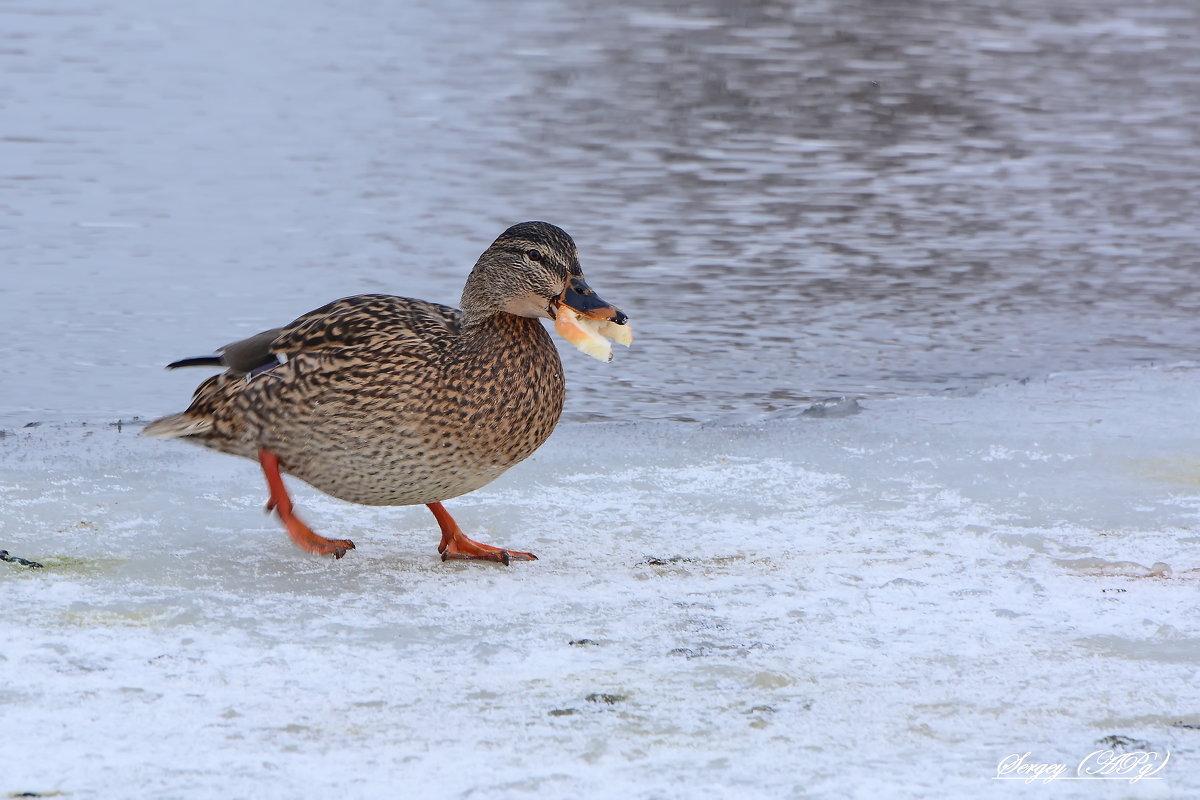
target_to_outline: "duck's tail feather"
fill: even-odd
[[[176,438],[203,434],[209,432],[213,426],[213,418],[186,412],[181,412],[152,422],[143,429],[140,435],[158,438]]]
[[[174,369],[182,367],[203,366],[213,366],[220,367],[225,366],[223,357],[219,355],[209,355],[211,356],[192,357],[174,361],[166,366],[167,369]]]

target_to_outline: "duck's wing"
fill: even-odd
[[[461,332],[462,312],[452,307],[408,298],[373,294],[348,297],[332,302],[301,316],[284,327],[271,329],[219,348],[216,354],[182,359],[168,364],[167,369],[194,366],[219,366],[241,375],[255,375],[273,368],[296,353],[386,346],[386,349],[419,350],[437,346]]]
[[[294,354],[333,350],[434,351],[459,335],[462,325],[462,312],[452,307],[409,298],[374,294],[349,297],[335,301],[302,316],[283,328],[269,345],[269,351],[276,356],[289,357]]]
[[[275,402],[265,396],[281,391],[288,381],[253,380],[255,376],[270,372],[295,358],[309,369],[337,376],[348,363],[377,362],[402,363],[432,358],[452,343],[462,330],[462,311],[445,305],[389,295],[360,295],[337,300],[302,316],[282,328],[269,330],[219,349],[219,354],[175,361],[171,367],[199,365],[226,367],[225,371],[200,383],[187,410],[150,423],[142,433],[149,436],[168,437],[203,435],[227,451],[253,457],[253,449],[246,450],[238,397],[253,398],[252,402]]]

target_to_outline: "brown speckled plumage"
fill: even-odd
[[[264,450],[276,455],[282,470],[333,496],[355,503],[374,505],[434,504],[482,487],[534,452],[549,436],[562,413],[565,381],[557,350],[538,317],[550,317],[567,282],[582,276],[573,240],[548,223],[524,223],[509,229],[480,257],[463,292],[464,311],[415,299],[375,294],[340,299],[304,315],[284,327],[223,348],[224,355],[185,360],[176,364],[220,364],[228,369],[200,384],[187,411],[153,422],[145,431],[148,436],[179,436],[217,450],[258,460]]]
[[[481,487],[532,453],[551,433],[561,413],[565,383],[556,348],[540,321],[500,313],[463,327],[460,313],[447,307],[387,295],[362,295],[337,301],[286,326],[271,348],[288,361],[252,377],[229,371],[209,379],[200,387],[187,414],[209,417],[213,427],[191,439],[214,449],[255,459],[261,447],[278,454],[284,471],[342,500],[371,505],[408,505],[444,501]]]

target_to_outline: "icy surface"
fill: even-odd
[[[300,512],[319,532],[353,538],[360,548],[339,562],[299,553],[261,508],[265,493],[255,465],[183,445],[138,438],[136,425],[51,425],[7,431],[0,441],[0,541],[11,553],[44,562],[41,570],[0,563],[0,709],[4,757],[0,792],[61,792],[72,798],[269,798],[1190,797],[1200,795],[1200,570],[1200,368],[1180,367],[1066,375],[999,386],[972,397],[873,400],[842,416],[782,415],[719,425],[665,423],[564,425],[540,453],[490,487],[448,505],[467,531],[483,540],[534,550],[543,560],[511,567],[439,562],[433,518],[423,509],[369,509],[340,503],[293,482]],[[1031,786],[992,781],[999,760],[1013,753],[1073,765],[1113,735],[1173,754],[1160,782]]]
[[[1188,0],[729,3],[450,0],[446,2],[58,0],[0,5],[0,548],[46,567],[0,562],[0,791],[86,798],[577,798],[1200,797],[1200,532],[1200,291],[1198,287],[1200,6]],[[256,466],[108,424],[180,410],[201,375],[161,366],[286,321],[344,294],[380,291],[454,303],[476,255],[508,224],[542,217],[573,232],[593,286],[632,315],[639,341],[607,366],[566,352],[569,421],[534,459],[450,508],[471,535],[543,556],[512,568],[440,563],[435,523],[425,510],[350,507],[297,485],[300,513],[324,534],[352,537],[360,548],[336,563],[299,553],[261,508],[266,495]],[[1006,755],[1073,765],[1105,742],[1172,752],[1161,782],[1024,786],[991,780]]]
[[[203,0],[31,0],[0,4],[0,315],[6,322],[0,366],[0,425],[175,412],[195,384],[192,374],[163,375],[161,365],[281,325],[342,295],[385,292],[456,304],[470,266],[491,240],[515,221],[547,218],[575,236],[591,286],[632,316],[639,342],[612,366],[573,359],[569,420],[708,419],[721,412],[780,409],[833,395],[927,394],[1061,371],[1200,359],[1200,128],[1200,5],[1193,0],[807,0],[800,2],[637,0],[425,0]]]

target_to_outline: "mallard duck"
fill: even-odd
[[[292,540],[306,551],[340,558],[355,545],[348,539],[328,539],[313,532],[296,515],[281,476],[286,473],[344,501],[369,505],[428,505],[440,526],[442,559],[476,559],[501,562],[537,560],[534,555],[468,539],[441,503],[480,488],[532,454],[551,435],[564,405],[564,375],[556,348],[540,320],[548,317],[577,344],[598,330],[628,344],[626,315],[599,297],[584,280],[575,243],[565,231],[543,221],[510,226],[479,258],[467,280],[459,309],[420,300],[379,294],[358,295],[334,301],[286,325],[220,348],[217,355],[184,359],[168,365],[225,367],[199,385],[187,410],[149,423],[143,435],[181,439],[260,462],[270,491],[267,509],[279,515]]]

